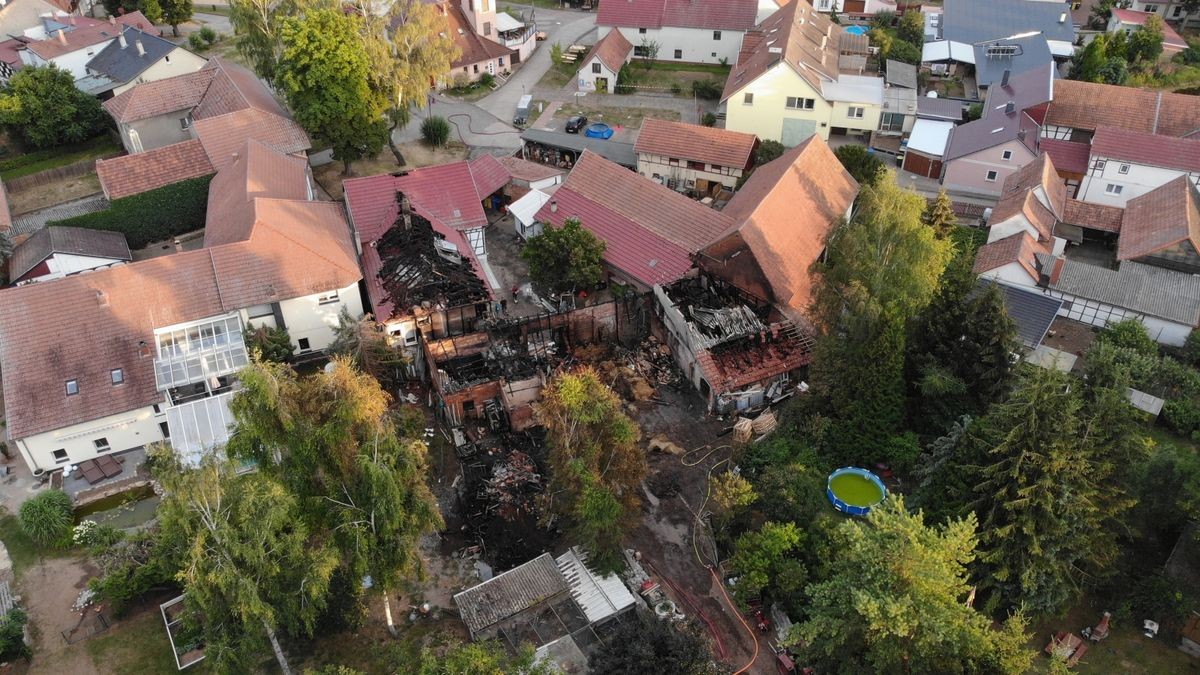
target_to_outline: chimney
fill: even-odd
[[[139,356],[143,358],[149,357],[151,354],[150,349],[148,343],[144,340],[139,340],[137,344]]]
[[[63,29],[58,29],[57,34],[57,39],[61,44],[66,45],[67,43],[67,39],[65,33]]]
[[[550,205],[550,210],[552,213],[556,213],[558,209],[557,201],[555,200],[551,200]]]
[[[119,35],[118,40],[120,48],[123,49],[127,48],[127,41],[123,30]]]
[[[1000,83],[1002,87],[1006,87],[1009,85],[1009,81],[1011,73],[1010,69],[1004,69],[1002,76],[1001,83]]]
[[[145,50],[140,38],[135,40],[135,44],[139,57],[144,57],[146,54]]]
[[[1011,115],[1015,113],[1015,103],[1012,101],[1008,101],[1005,105],[1004,111],[1006,115]]]
[[[100,307],[105,307],[109,306],[109,298],[107,293],[103,290],[97,289],[96,292],[96,298],[98,303]]]

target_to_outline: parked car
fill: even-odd
[[[568,133],[580,133],[588,124],[588,119],[583,116],[572,116],[566,121],[565,131]]]
[[[607,140],[613,136],[614,130],[608,125],[604,123],[593,123],[587,127],[585,134],[586,137]]]

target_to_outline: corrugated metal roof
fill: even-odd
[[[455,595],[454,600],[464,622],[473,634],[477,633],[501,621],[556,595],[568,591],[568,586],[553,557],[548,553],[544,553],[536,558],[480,584]]]
[[[1131,261],[1122,262],[1118,271],[1067,259],[1063,259],[1062,270],[1051,276],[1050,288],[1061,292],[1187,325],[1196,326],[1200,321],[1200,278],[1184,273],[1159,268]],[[1050,270],[1059,257],[1038,255],[1043,270]]]
[[[574,547],[557,559],[559,569],[570,587],[571,595],[584,611],[589,621],[594,623],[609,617],[634,604],[636,600],[616,574],[600,576],[595,574],[586,566],[586,555]]]
[[[580,152],[588,149],[609,160],[627,167],[636,168],[637,164],[637,158],[633,144],[613,141],[589,138],[581,134],[573,134],[537,129],[526,129],[521,136],[522,140]]]

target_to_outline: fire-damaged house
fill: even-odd
[[[722,211],[734,224],[693,257],[699,273],[671,284],[655,287],[656,309],[679,367],[707,402],[710,410],[722,413],[751,408],[782,395],[811,360],[811,325],[805,317],[812,298],[811,265],[823,256],[827,236],[840,220],[849,216],[859,185],[847,174],[824,141],[815,136],[773,161],[758,168]]]

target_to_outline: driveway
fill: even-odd
[[[504,85],[478,101],[476,105],[501,120],[511,120],[521,95],[533,92],[535,85],[551,67],[550,48],[556,41],[565,46],[580,41],[595,30],[596,14],[559,10],[537,9],[534,16],[539,30],[547,32],[547,39],[540,44],[528,61],[524,63]]]

